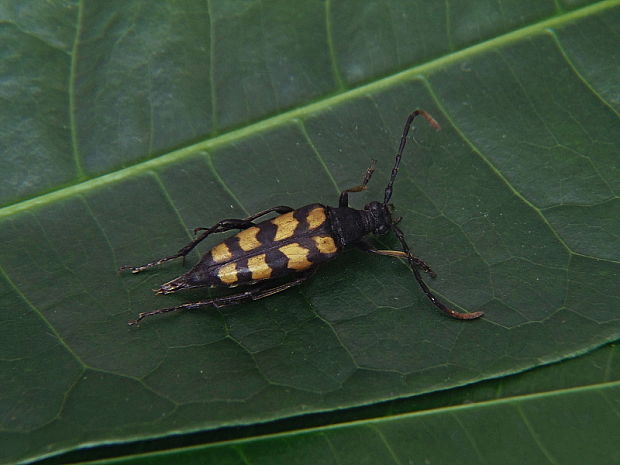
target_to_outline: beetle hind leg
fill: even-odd
[[[314,272],[314,270],[309,270],[296,279],[280,285],[269,287],[265,285],[260,285],[239,293],[214,298],[192,303],[188,303],[173,307],[164,308],[148,312],[139,313],[137,319],[127,322],[131,326],[138,325],[142,319],[155,315],[185,310],[191,310],[207,306],[211,306],[219,308],[244,302],[258,300],[286,290],[300,284],[309,278]]]
[[[197,245],[211,234],[225,232],[234,229],[247,229],[255,224],[245,219],[227,219],[219,222],[210,228],[205,228],[204,232],[174,254],[140,266],[121,266],[120,271],[128,270],[135,274],[145,270],[175,259],[181,257],[185,258]]]

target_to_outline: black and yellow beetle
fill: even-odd
[[[320,264],[334,258],[345,246],[355,246],[367,252],[406,259],[423,291],[435,306],[451,317],[466,320],[479,318],[483,312],[462,313],[446,307],[430,290],[422,279],[419,268],[435,278],[435,274],[426,263],[412,254],[401,231],[391,213],[392,207],[389,203],[410,127],[417,116],[422,116],[436,129],[440,129],[439,124],[424,110],[416,110],[407,117],[401,139],[400,145],[382,203],[377,201],[369,202],[362,211],[348,207],[348,193],[365,190],[376,166],[373,160],[360,185],[343,191],[340,195],[338,207],[311,204],[298,209],[285,206],[273,207],[243,219],[225,219],[208,228],[197,228],[194,233],[203,232],[175,254],[141,266],[120,268],[136,273],[177,258],[184,257],[209,235],[235,229],[242,231],[211,248],[191,270],[155,290],[156,294],[170,294],[183,289],[205,287],[234,287],[238,285],[253,285],[243,292],[138,314],[138,318],[128,323],[133,326],[146,317],[158,314],[207,306],[220,307],[263,298],[300,284],[308,278]],[[393,230],[402,245],[403,251],[377,250],[365,238],[370,234],[383,235]],[[280,214],[274,218],[255,224],[256,219],[272,212]],[[291,280],[282,284],[273,283],[273,279],[291,276]]]

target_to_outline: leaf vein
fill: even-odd
[[[49,203],[97,186],[114,182],[159,166],[166,165],[184,158],[198,151],[218,146],[236,139],[268,129],[287,121],[334,105],[357,96],[363,95],[374,89],[379,90],[425,72],[481,52],[491,47],[511,43],[547,28],[612,8],[617,1],[606,0],[599,3],[578,9],[558,17],[552,18],[497,36],[448,55],[430,60],[389,76],[381,78],[315,102],[305,104],[260,121],[248,124],[242,127],[151,159],[135,163],[125,168],[121,168],[89,179],[82,179],[77,182],[22,200],[16,201],[0,208],[0,218],[29,208],[36,204]],[[246,105],[250,103],[245,99]]]
[[[620,117],[620,115],[612,105],[595,89],[592,86],[583,76],[578,70],[575,65],[573,61],[569,58],[556,33],[554,30],[549,28],[546,31],[553,41],[561,55],[575,75],[590,92],[607,107],[618,117]]]
[[[523,411],[522,406],[518,404],[515,407],[525,426],[535,443],[543,454],[551,464],[556,465],[560,465],[559,463],[547,449],[542,442],[538,435],[535,431],[532,425]]]
[[[84,9],[83,0],[79,0],[77,17],[76,30],[71,52],[69,82],[68,94],[69,100],[69,111],[71,138],[71,142],[73,154],[78,180],[82,180],[86,177],[82,163],[81,157],[79,151],[77,130],[76,107],[76,82],[78,50],[81,32],[83,24],[83,11]]]
[[[565,249],[568,253],[577,253],[572,250],[542,213],[541,210],[523,196],[495,166],[481,151],[464,133],[451,117],[432,88],[432,87],[426,78],[422,77],[424,83],[436,104],[450,123],[456,132],[462,139],[472,150],[510,190],[515,196],[536,213],[536,214],[543,222],[558,241]]]
[[[331,20],[331,12],[332,0],[325,0],[325,15],[326,37],[331,66],[334,77],[338,86],[338,90],[342,91],[346,89],[338,64],[335,49],[333,34],[333,28]]]
[[[62,336],[45,316],[39,308],[32,303],[18,287],[0,264],[0,273],[11,287],[22,300],[42,320],[49,329],[54,337],[57,339],[61,346],[65,348],[68,353],[72,355],[75,360],[84,368],[89,367],[72,348],[66,342]]]

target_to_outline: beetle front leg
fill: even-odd
[[[371,178],[375,170],[376,166],[376,160],[372,159],[371,164],[367,170],[363,179],[362,184],[345,190],[341,192],[339,200],[339,207],[348,207],[348,193],[353,192],[359,192],[367,189],[367,185]]]

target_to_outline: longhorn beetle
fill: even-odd
[[[348,206],[349,193],[359,192],[366,189],[375,169],[375,159],[367,170],[361,184],[341,192],[338,207],[330,207],[315,203],[296,209],[286,206],[276,206],[242,219],[225,219],[208,228],[195,228],[194,233],[203,232],[175,254],[141,266],[120,268],[136,273],[186,255],[209,235],[235,229],[241,231],[215,246],[203,256],[199,263],[186,273],[162,285],[155,294],[171,294],[183,289],[203,287],[234,287],[241,284],[253,286],[238,293],[141,313],[129,325],[135,325],[148,316],[181,310],[188,310],[206,306],[220,307],[260,299],[299,285],[315,272],[318,265],[333,258],[347,246],[355,246],[369,253],[406,259],[423,291],[433,304],[450,317],[463,320],[478,319],[484,312],[462,313],[449,308],[434,295],[422,279],[420,269],[434,278],[435,274],[427,263],[412,254],[403,233],[396,224],[401,220],[392,217],[393,206],[389,203],[409,131],[415,118],[422,115],[435,130],[440,130],[439,124],[426,112],[418,109],[411,113],[406,120],[390,178],[385,191],[383,202],[371,201],[361,211]],[[377,249],[365,238],[370,234],[383,235],[391,231],[395,232],[403,251]],[[274,211],[280,216],[255,224],[256,219]],[[293,278],[283,284],[274,284],[272,279],[286,277]]]

